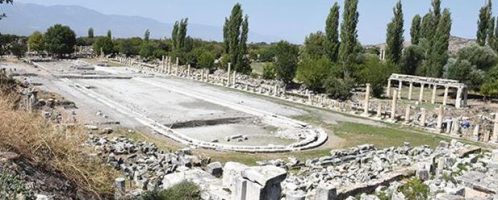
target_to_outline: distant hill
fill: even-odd
[[[467,46],[469,46],[477,43],[475,39],[469,39],[455,36],[451,36],[450,38],[449,45],[449,51],[451,55],[453,55],[457,54],[459,50]],[[367,45],[364,47],[370,48],[375,47],[379,48],[383,48],[387,45],[384,43],[382,44],[371,45]],[[410,41],[405,41],[404,46],[407,47],[411,45]]]
[[[137,36],[142,37],[146,29],[150,29],[152,38],[159,38],[170,37],[173,24],[169,23],[162,23],[156,20],[142,17],[115,15],[106,15],[93,10],[78,6],[44,6],[35,4],[15,3],[12,5],[3,5],[1,10],[7,14],[7,18],[0,20],[0,33],[16,34],[21,35],[29,35],[35,31],[44,31],[49,27],[58,23],[68,25],[80,36],[86,36],[89,28],[93,27],[96,35],[103,35],[111,29],[114,37],[130,37]],[[198,24],[189,24],[188,30],[188,34],[195,38],[201,38],[205,40],[211,40],[222,41],[222,27],[211,26]],[[249,41],[256,42],[273,42],[281,39],[275,36],[271,36],[250,32],[249,35]]]

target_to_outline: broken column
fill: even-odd
[[[446,106],[447,105],[448,97],[449,87],[447,86],[445,86],[444,96],[443,101],[443,106]]]
[[[274,96],[278,96],[278,86],[276,83],[274,86],[274,93],[273,91]]]
[[[115,179],[115,199],[120,199],[125,196],[126,192],[125,189],[125,178],[120,177]]]
[[[424,91],[425,84],[422,83],[420,87],[419,102],[420,103],[424,102],[423,101]]]
[[[442,132],[443,114],[444,116],[444,106],[440,106],[438,110],[437,122],[436,127],[436,128],[438,132]]]
[[[425,108],[421,108],[421,113],[419,125],[423,127],[425,127],[426,121],[426,110]]]
[[[189,78],[191,73],[191,66],[189,63],[187,66],[187,78]]]
[[[391,107],[391,117],[390,119],[394,121],[395,120],[396,112],[397,96],[398,95],[396,90],[394,90],[393,93],[393,95]]]
[[[401,80],[399,80],[398,93],[397,97],[398,95],[398,99],[401,99],[402,89],[403,84]]]
[[[337,199],[337,189],[334,187],[330,185],[321,185],[323,184],[319,185],[317,189],[316,188],[315,200],[333,200]]]
[[[371,84],[367,83],[369,84],[366,84],[365,100],[364,101],[364,115],[367,116],[369,115],[369,102],[370,96]]]
[[[176,61],[176,67],[175,76],[179,76],[180,65],[179,64],[179,59],[177,56]]]
[[[379,102],[377,109],[377,113],[376,117],[380,119],[382,116],[382,106]]]
[[[234,69],[232,80],[232,81],[231,85],[234,89],[236,85],[236,72]]]
[[[405,110],[405,117],[404,119],[406,124],[408,124],[410,121],[410,109],[411,109],[410,105],[408,105]]]
[[[498,113],[493,114],[495,115],[494,121],[493,132],[492,141],[490,142],[497,143],[498,143]]]

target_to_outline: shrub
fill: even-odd
[[[34,194],[29,190],[27,188],[25,184],[18,176],[11,173],[6,170],[3,170],[0,174],[0,199],[35,199]],[[23,198],[20,197],[22,196]]]
[[[263,67],[263,71],[262,78],[265,79],[275,79],[276,75],[275,70],[275,68],[273,64],[265,64]]]
[[[173,187],[166,190],[158,191],[154,191],[148,192],[143,195],[141,199],[144,200],[196,200],[201,199],[200,196],[200,191],[199,187],[195,184],[190,182],[183,182],[179,184],[174,186]]]
[[[403,193],[408,200],[424,200],[428,199],[429,191],[429,187],[423,183],[420,179],[416,178],[413,178],[408,181],[405,185],[401,186],[398,190],[399,192]]]

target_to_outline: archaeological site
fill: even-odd
[[[498,21],[493,14],[493,0],[473,1],[427,0],[418,2],[381,0],[377,1],[344,0],[320,1],[206,1],[196,0],[174,1],[62,1],[0,0],[0,186],[0,199],[39,200],[77,199],[164,200],[498,200]]]

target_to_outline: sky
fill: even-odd
[[[307,35],[313,32],[324,30],[326,18],[333,3],[337,1],[341,6],[341,14],[344,0],[219,0],[95,0],[14,0],[18,2],[46,5],[76,5],[92,9],[105,14],[111,14],[146,17],[160,21],[170,23],[185,17],[189,17],[189,23],[201,24],[222,27],[224,22],[224,18],[230,14],[231,9],[236,2],[241,3],[245,14],[249,15],[250,31],[261,34],[275,36],[296,43],[302,43]],[[360,0],[358,10],[360,14],[358,29],[359,40],[364,44],[376,44],[385,42],[386,27],[393,16],[392,8],[398,0]],[[484,5],[486,0],[443,0],[442,7],[451,9],[453,22],[452,35],[467,38],[475,38],[479,8]],[[431,6],[430,0],[402,0],[405,20],[405,38],[409,40],[409,31],[412,18],[417,14],[423,15],[428,12]],[[498,14],[498,7],[494,6],[494,13]],[[498,5],[498,0],[493,0],[494,5]]]

